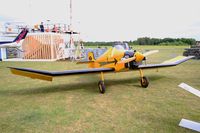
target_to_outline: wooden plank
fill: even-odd
[[[184,83],[180,83],[182,84],[179,84],[179,88],[180,87],[185,90],[199,97],[200,97],[200,91],[196,89],[195,89],[192,87]]]
[[[190,129],[195,131],[200,132],[200,123],[189,120],[185,119],[182,119],[179,124],[179,126]]]

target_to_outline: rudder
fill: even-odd
[[[100,64],[95,61],[94,53],[92,52],[88,52],[88,62],[89,60],[88,67],[91,68],[99,68],[100,66]]]
[[[94,53],[92,52],[88,52],[88,61],[95,61]]]

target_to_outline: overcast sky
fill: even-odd
[[[200,41],[200,0],[73,0],[73,19],[74,29],[80,30],[83,40],[89,41],[102,41],[125,40],[134,40],[140,37],[151,37],[160,38],[171,37],[175,38],[180,37],[187,37],[194,38]],[[69,24],[69,0],[0,0],[0,21],[10,18],[17,21],[23,21],[27,23],[32,24],[40,23],[41,21],[46,22],[47,19],[51,20],[51,22],[58,22],[65,23]]]

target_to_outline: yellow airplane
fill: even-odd
[[[147,64],[143,65],[141,61],[146,60],[146,56],[158,52],[156,51],[150,51],[146,53],[142,54],[138,52],[130,50],[126,50],[115,47],[109,49],[97,59],[95,59],[93,52],[89,52],[88,55],[88,59],[85,61],[77,62],[80,63],[87,63],[89,68],[90,69],[75,70],[55,71],[51,71],[35,70],[28,68],[23,68],[9,67],[12,73],[18,75],[29,77],[35,79],[39,79],[43,80],[52,81],[54,76],[55,77],[66,76],[72,75],[85,74],[98,73],[101,75],[101,79],[98,84],[99,89],[100,93],[105,93],[104,74],[104,73],[111,72],[119,72],[133,70],[139,70],[141,81],[140,79],[141,85],[141,86],[145,88],[148,87],[149,83],[148,79],[144,75],[142,70],[144,69],[148,69],[166,67],[170,67],[175,66],[192,58],[194,57],[192,56],[185,57],[183,56],[179,56],[170,60],[164,62],[160,64]]]

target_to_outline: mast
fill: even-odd
[[[70,37],[70,47],[73,48],[74,48],[73,34],[72,23],[72,0],[70,0],[70,19],[69,32],[71,32]]]
[[[70,22],[69,29],[68,29],[70,33],[70,44],[69,42],[70,48],[75,49],[75,53],[72,54],[74,55],[73,59],[75,59],[79,58],[80,60],[81,55],[80,46],[81,48],[80,40],[79,38],[79,42],[77,46],[75,46],[74,41],[74,37],[73,39],[74,36],[72,35],[77,34],[80,36],[80,33],[74,32],[72,24],[73,23],[72,16],[72,0],[70,0]]]
[[[70,0],[70,31],[72,31],[72,0]]]

